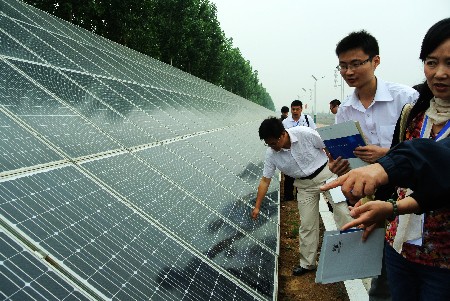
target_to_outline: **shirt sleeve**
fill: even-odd
[[[272,162],[270,154],[270,150],[269,148],[266,152],[265,157],[263,173],[263,177],[271,179],[272,178],[275,172],[276,168],[275,164]]]
[[[309,141],[310,139],[312,143],[315,148],[321,149],[325,148],[325,145],[319,134],[316,130],[310,129],[307,133]]]
[[[308,115],[309,127],[315,130],[317,129],[317,127],[314,121],[314,118],[310,118],[312,117]]]
[[[450,186],[450,160],[449,156],[450,146],[450,138],[445,138],[438,142],[431,139],[415,139],[408,141],[402,142],[392,149],[383,157],[377,161],[387,172],[390,184],[411,188],[414,191],[411,196],[418,202],[423,212],[449,206]]]
[[[344,107],[340,107],[337,112],[335,116],[335,124],[338,124],[344,122],[349,120],[347,119],[345,119],[344,113],[345,109]]]

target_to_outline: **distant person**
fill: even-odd
[[[283,120],[283,124],[286,129],[296,126],[305,126],[309,127],[313,129],[316,129],[317,127],[312,117],[306,114],[302,114],[303,107],[303,103],[299,100],[294,100],[291,104],[291,116],[290,116]]]
[[[296,126],[306,126],[311,128],[316,129],[316,125],[314,123],[312,118],[308,115],[302,114],[303,106],[302,102],[299,100],[294,100],[291,104],[291,116],[283,120],[283,124],[286,129]],[[295,179],[283,174],[284,200],[287,201],[291,200],[295,200],[295,196],[293,183]]]
[[[341,103],[338,99],[332,99],[334,100],[330,101],[329,105],[330,105],[329,107],[332,114],[336,115],[339,107]]]
[[[302,102],[299,100],[294,100],[291,104],[291,115],[282,121],[283,125],[286,129],[297,126],[304,126],[309,127],[316,130],[316,126],[313,120],[310,116],[306,114],[302,114],[303,106]],[[291,200],[295,200],[295,196],[293,182],[294,184],[294,178],[292,178],[287,175],[283,175],[284,177],[284,200],[287,201]]]
[[[283,106],[281,109],[281,115],[280,120],[282,121],[288,117],[289,113],[289,108],[287,106]]]
[[[368,163],[372,163],[387,153],[391,145],[395,126],[403,107],[407,103],[414,103],[420,94],[415,90],[405,85],[383,81],[375,76],[375,71],[380,63],[379,48],[377,39],[364,30],[352,32],[341,40],[337,45],[335,52],[339,61],[337,68],[348,85],[355,88],[353,94],[349,95],[344,103],[340,105],[336,115],[336,124],[351,120],[358,121],[368,145],[357,147],[354,152],[356,156]],[[381,275],[373,279],[369,293],[369,300],[391,300],[384,263]],[[348,160],[330,157],[329,166],[331,171],[339,175],[345,174],[350,168]]]
[[[258,187],[255,205],[251,215],[254,220],[258,217],[262,203],[276,169],[295,179],[294,185],[298,188],[297,198],[300,217],[299,235],[300,245],[300,264],[293,269],[293,275],[298,276],[316,269],[317,252],[319,240],[319,206],[320,192],[319,187],[324,184],[326,180],[330,179],[333,175],[328,168],[326,155],[324,151],[325,145],[316,130],[303,126],[297,126],[286,129],[278,118],[273,117],[264,120],[259,127],[259,137],[268,146],[265,157],[263,174]],[[340,218],[338,222],[338,227],[352,220],[346,203],[333,204],[334,214],[338,213]]]

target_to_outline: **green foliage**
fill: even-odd
[[[226,38],[217,19],[217,10],[215,5],[206,0],[55,0],[23,0],[27,3],[95,33],[178,68],[221,87],[229,91],[274,111],[275,107],[269,94],[259,81],[257,70],[253,70],[249,61],[244,59],[239,49],[232,46],[232,39]]]

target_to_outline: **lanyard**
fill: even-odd
[[[448,120],[444,126],[436,136],[435,139],[435,141],[439,140],[444,133],[450,128],[450,120]],[[428,117],[426,114],[422,127],[421,131],[420,138],[423,138],[425,133],[425,130],[427,126],[428,121]]]

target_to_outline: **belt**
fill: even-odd
[[[307,179],[312,179],[314,178],[324,169],[328,162],[324,162],[326,163],[320,167],[310,175],[309,176],[298,178],[302,180]]]

